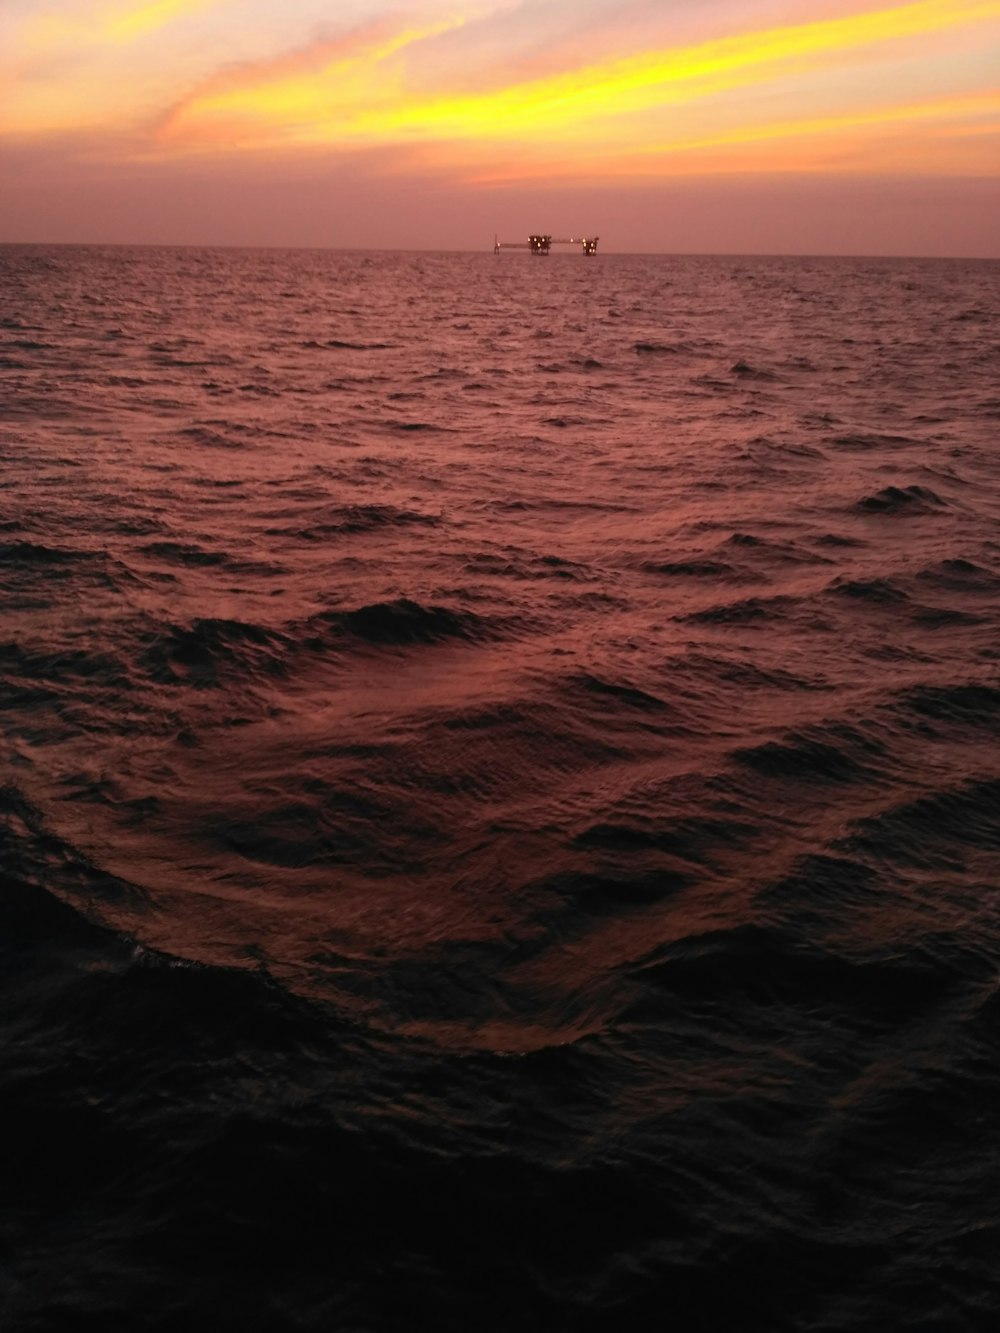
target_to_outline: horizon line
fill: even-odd
[[[324,253],[488,255],[494,257],[493,246],[458,248],[285,244],[273,242],[249,243],[194,241],[134,241],[10,240],[0,239],[0,247],[156,249],[266,251],[294,251]],[[802,259],[853,259],[918,260],[952,262],[1000,262],[1000,253],[972,255],[853,251],[775,251],[617,250],[603,247],[595,258],[620,257],[708,258],[757,259],[773,258]],[[579,261],[580,255],[554,252],[544,257]]]

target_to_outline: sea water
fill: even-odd
[[[4,1146],[0,1291],[11,1329],[436,1330],[970,1330],[990,1327],[1000,1305],[1000,996],[1000,264],[847,259],[379,253],[0,247],[0,883]]]

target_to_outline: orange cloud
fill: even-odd
[[[109,40],[120,43],[126,43],[157,30],[179,18],[217,6],[223,0],[152,0],[152,2],[137,5],[131,4],[120,12],[109,14],[106,22],[105,31]]]
[[[30,14],[19,20],[0,14],[10,24],[0,35],[0,88],[3,94],[3,131],[20,135],[61,134],[105,127],[115,139],[123,122],[133,122],[142,100],[161,95],[171,76],[169,63],[149,62],[148,51],[139,53],[141,44],[172,25],[227,7],[234,0],[160,0],[139,4],[132,0],[77,0],[69,7],[64,5],[42,15]]]
[[[210,73],[223,27],[215,23],[182,27],[179,20],[212,14],[231,0],[82,0],[35,23],[33,41],[21,43],[21,56],[47,42],[57,54],[48,77],[32,75],[15,84],[8,126],[19,134],[88,133],[93,153],[147,159],[192,155],[313,161],[317,153],[367,154],[390,171],[416,167],[484,184],[516,179],[571,179],[764,169],[895,169],[925,153],[927,170],[946,173],[958,162],[982,175],[995,170],[991,126],[1000,114],[995,90],[967,94],[962,83],[968,59],[987,78],[973,43],[986,48],[998,32],[1000,0],[919,0],[860,9],[793,23],[597,60],[585,54],[594,34],[572,39],[574,66],[556,73],[510,75],[481,36],[436,41],[520,0],[427,0],[435,16],[419,23],[398,14],[261,59],[246,59]],[[179,28],[173,64],[159,58],[160,40],[141,42],[171,23]],[[253,32],[241,50],[258,52],[266,34]],[[876,102],[871,73],[881,86],[901,90]],[[176,90],[182,68],[190,90],[178,100]],[[96,54],[69,64],[84,47]],[[158,53],[152,64],[139,51]]]
[[[327,125],[349,121],[356,108],[392,93],[398,101],[403,92],[390,61],[431,38],[463,26],[472,15],[455,14],[421,25],[400,26],[399,17],[383,18],[338,38],[322,40],[267,60],[251,62],[219,72],[174,106],[158,126],[157,136],[161,142],[211,143],[217,133],[226,139],[242,135],[257,145],[288,138],[311,138],[307,128],[318,120]]]
[[[1000,16],[998,0],[921,0],[914,4],[724,38],[688,47],[653,52],[480,96],[445,98],[400,106],[386,113],[374,108],[361,122],[366,129],[383,135],[395,131],[409,137],[430,130],[459,137],[507,135],[514,126],[533,133],[542,117],[550,131],[555,124],[615,116],[698,99],[723,91],[773,79],[782,67],[797,69],[836,62],[863,47],[922,36]]]
[[[984,153],[995,152],[995,146],[976,143],[1000,135],[1000,88],[957,97],[931,99],[902,105],[873,107],[829,116],[746,124],[706,136],[695,135],[659,141],[625,152],[600,144],[560,145],[557,155],[544,142],[526,154],[520,146],[505,153],[485,171],[468,160],[469,178],[478,185],[491,186],[536,180],[572,182],[578,180],[584,166],[588,175],[603,179],[629,178],[635,180],[708,173],[783,172],[827,172],[833,168],[884,174],[983,174]],[[434,160],[435,148],[429,149],[427,165]],[[919,136],[911,134],[910,127],[919,124]]]
[[[28,17],[17,31],[17,46],[24,58],[36,57],[64,47],[74,49],[126,44],[183,18],[231,3],[233,0],[149,0],[138,4],[133,0],[89,0],[89,3],[77,4],[72,11],[51,13]]]
[[[463,17],[394,32],[381,23],[341,43],[321,46],[225,74],[198,89],[175,108],[160,128],[160,141],[176,149],[237,141],[248,147],[288,144],[416,143],[522,139],[530,144],[542,124],[546,134],[572,139],[596,127],[614,137],[614,123],[622,117],[692,103],[810,69],[838,67],[866,48],[886,47],[1000,17],[1000,0],[917,0],[911,3],[654,51],[486,91],[429,95],[414,91],[415,77],[409,63],[420,43],[466,21]]]

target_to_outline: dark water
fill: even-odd
[[[0,248],[0,855],[2,859],[0,1298],[12,1329],[455,1330],[981,1330],[1000,1311],[1000,383],[1000,265],[983,263],[68,249]]]

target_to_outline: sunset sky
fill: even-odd
[[[527,230],[598,231],[607,250],[1000,255],[1000,0],[446,0],[3,0],[0,10],[0,241],[111,241],[489,249],[494,235],[519,240]]]

